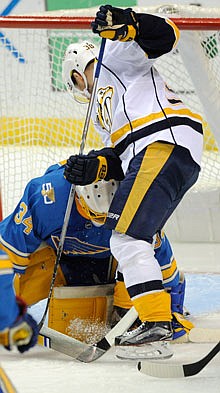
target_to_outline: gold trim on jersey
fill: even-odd
[[[111,141],[113,145],[117,144],[117,143],[122,137],[126,137],[126,134],[131,132],[131,129],[134,130],[137,128],[141,128],[142,126],[146,126],[159,120],[164,119],[165,119],[164,112],[168,117],[173,115],[176,116],[181,116],[186,117],[186,116],[202,123],[202,118],[199,114],[191,112],[192,111],[186,108],[180,109],[173,109],[168,107],[163,109],[164,110],[159,112],[153,113],[151,114],[142,118],[136,119],[126,124],[111,134]]]
[[[173,28],[175,37],[176,37],[176,39],[173,45],[173,47],[174,49],[177,44],[179,40],[180,36],[180,31],[173,21],[169,19],[165,19],[166,23],[167,23]]]
[[[109,251],[109,247],[101,246],[83,241],[75,237],[69,236],[65,236],[65,241],[69,246],[68,250],[67,247],[64,243],[64,245],[63,254],[68,255],[90,255],[98,254]],[[52,235],[51,238],[53,243],[57,250],[59,244],[60,238],[59,236]],[[71,249],[69,248],[72,247]]]
[[[112,99],[114,94],[114,90],[112,86],[106,86],[105,88],[101,87],[98,89],[97,96],[97,104],[98,102],[97,114],[98,120],[102,128],[106,130],[109,134],[111,132],[112,120]]]
[[[174,148],[174,145],[156,142],[148,146],[142,161],[141,165],[134,182],[128,198],[125,205],[118,222],[115,228],[115,230],[121,233],[126,233],[143,199],[151,185],[167,161],[171,154]]]
[[[7,253],[7,254],[9,258],[13,263],[14,268],[18,269],[22,271],[26,268],[29,262],[29,258],[28,260],[30,254],[22,253],[24,256],[20,256],[15,253],[20,251],[17,250],[9,244],[5,242],[5,243],[9,245],[7,246],[12,248],[10,249],[5,246],[6,245],[0,244],[0,248]],[[1,239],[1,243],[3,241],[2,237]],[[14,250],[16,251],[13,251]]]
[[[18,257],[26,258],[31,254],[29,253],[25,253],[18,250],[9,243],[4,240],[1,236],[0,234],[0,243],[1,241],[0,248],[1,248],[8,254],[10,252],[14,253],[12,254],[17,254]]]

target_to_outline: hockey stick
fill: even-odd
[[[92,362],[96,360],[102,356],[114,345],[115,339],[118,336],[124,333],[132,324],[136,319],[138,317],[138,313],[133,306],[114,327],[107,333],[105,337],[95,344],[91,345],[77,357],[77,360],[87,363]]]
[[[220,341],[220,328],[200,328],[194,327],[196,328],[192,328],[189,333],[189,342],[200,343],[214,343],[218,341]]]
[[[170,364],[155,362],[146,361],[142,361],[138,363],[138,370],[145,374],[156,377],[161,378],[176,378],[187,377],[192,376],[197,374],[217,355],[220,351],[220,340],[213,349],[203,358],[196,362],[189,364]]]
[[[76,360],[79,356],[78,360],[82,361],[80,355],[91,347],[87,344],[68,336],[57,331],[53,329],[43,326],[40,331],[38,340],[38,344],[42,346],[47,348],[52,349],[58,352],[69,356]],[[215,333],[212,337],[213,331],[219,333],[219,329],[202,329],[202,335],[200,336],[200,328],[193,328],[194,332],[193,335],[193,339],[189,339],[183,342],[189,342],[193,343],[194,342],[213,342],[213,337],[214,339]],[[205,330],[208,334],[207,338],[203,338],[203,333]],[[108,340],[109,332],[102,341]],[[96,346],[101,346],[100,341]],[[105,352],[104,350],[100,356],[102,356]],[[116,335],[113,330],[113,335]],[[172,344],[172,341],[169,343]],[[96,359],[92,359],[92,361]]]
[[[17,391],[14,386],[5,372],[1,366],[0,368],[0,392],[5,393],[17,393]]]
[[[124,333],[132,324],[136,319],[138,315],[133,306],[118,323],[107,333],[105,337],[95,344],[89,345],[66,335],[56,331],[50,328],[43,326],[40,331],[38,340],[38,344],[69,356],[79,361],[87,363],[94,361],[106,353],[112,346],[114,343],[116,335],[117,336]]]
[[[44,347],[52,349],[58,352],[69,356],[75,359],[77,358],[77,356],[88,348],[87,344],[66,335],[50,328],[43,326],[40,331],[38,339],[38,344],[44,346]]]
[[[65,213],[62,229],[58,246],[57,250],[56,261],[55,261],[53,273],[50,288],[44,313],[41,320],[38,325],[39,331],[44,323],[46,318],[56,278],[58,268],[62,254],[64,245],[65,238],[72,208],[74,200],[75,190],[75,185],[72,184],[71,186]],[[102,62],[106,40],[107,39],[102,39],[97,63],[95,72],[93,88],[92,91],[91,96],[87,110],[81,141],[79,152],[79,155],[82,155],[84,150],[87,135],[90,121],[93,104],[94,103],[96,90]]]

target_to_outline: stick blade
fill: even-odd
[[[40,331],[39,336],[43,338],[43,342],[39,342],[41,345],[45,346],[76,359],[78,355],[79,355],[88,349],[88,345],[64,334],[45,326],[43,326]]]
[[[106,351],[102,349],[97,347],[94,345],[95,346],[91,346],[87,349],[78,355],[76,359],[77,360],[81,362],[88,363],[92,362],[98,359],[106,353]]]
[[[167,364],[159,362],[142,361],[138,363],[138,370],[142,373],[151,376],[159,378],[180,378],[185,377],[183,365],[173,364]]]
[[[220,341],[220,330],[219,328],[215,329],[201,328],[192,328],[189,333],[189,340],[190,342],[199,343],[214,343]]]

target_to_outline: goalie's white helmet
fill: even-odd
[[[81,208],[82,209],[77,209],[83,211],[91,220],[95,225],[103,225],[106,219],[109,208],[116,191],[118,187],[118,182],[114,180],[106,181],[102,180],[95,183],[85,186],[76,186],[75,191],[76,189],[76,195]]]
[[[77,101],[81,103],[85,103],[89,102],[90,94],[88,91],[88,85],[86,77],[84,72],[88,63],[95,59],[97,56],[97,49],[95,45],[91,42],[83,41],[84,42],[71,44],[67,48],[64,57],[62,65],[62,75],[63,81],[68,91],[73,98]],[[85,87],[84,91],[80,91],[74,84],[71,77],[74,70],[78,72],[82,76],[85,83]]]

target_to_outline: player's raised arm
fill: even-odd
[[[98,34],[102,37],[112,40],[118,40],[124,42],[135,40],[147,54],[149,58],[156,58],[172,50],[179,38],[179,31],[176,25],[171,20],[154,15],[139,13],[135,13],[131,8],[125,9],[116,8],[109,5],[102,5],[96,15],[95,19],[92,23],[92,28],[93,32]]]

